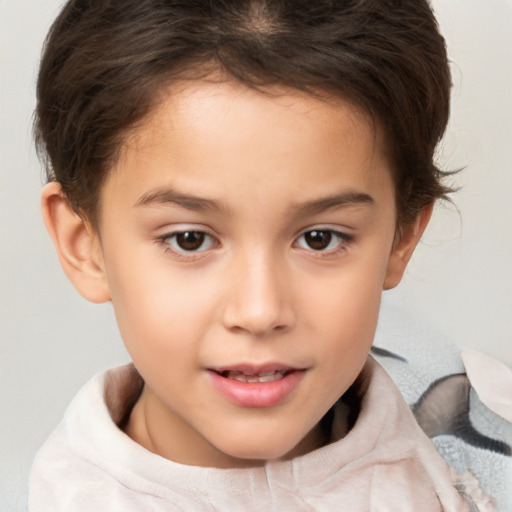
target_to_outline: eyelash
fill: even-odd
[[[353,240],[352,236],[335,229],[319,227],[320,228],[309,229],[301,234],[295,241],[294,245],[301,249],[312,253],[316,257],[328,257],[337,255],[340,251],[344,251]],[[328,234],[329,236],[326,248],[316,249],[307,243],[308,247],[301,247],[300,240],[307,235],[311,235],[315,233],[320,234]],[[328,248],[329,246],[334,243],[335,247]]]
[[[192,229],[188,230],[182,230],[169,233],[157,238],[157,242],[164,247],[164,253],[170,253],[177,258],[181,258],[192,261],[201,257],[203,253],[211,249],[219,246],[220,242],[214,237],[205,231]],[[300,249],[311,253],[316,257],[328,257],[336,255],[338,252],[346,250],[348,245],[354,240],[352,236],[337,230],[330,228],[321,228],[309,229],[296,238],[293,245]],[[203,237],[200,246],[196,249],[187,250],[182,247],[175,247],[171,241],[172,240],[176,241],[178,236],[193,235]],[[307,242],[308,247],[301,246],[300,241],[304,236],[316,234],[329,234],[327,246],[325,248],[315,249]],[[335,247],[328,248],[334,242]],[[200,248],[206,243],[207,248]]]
[[[188,230],[184,230],[167,233],[157,239],[157,242],[163,246],[165,253],[171,253],[173,256],[189,260],[194,260],[200,257],[203,253],[212,248],[216,247],[220,244],[213,236],[206,232],[201,230],[190,229]],[[193,234],[204,238],[200,245],[201,248],[206,242],[208,246],[206,249],[194,249],[188,250],[181,247],[174,247],[171,240],[176,240],[180,235],[184,236]]]

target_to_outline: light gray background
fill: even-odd
[[[41,171],[32,148],[31,129],[35,79],[40,49],[45,34],[60,5],[60,0],[0,0],[0,409],[0,512],[22,511],[26,506],[26,478],[36,449],[50,433],[78,388],[96,371],[128,361],[116,330],[110,305],[95,306],[82,300],[66,281],[40,219],[39,206]],[[435,0],[434,4],[453,63],[453,112],[449,130],[438,155],[447,169],[467,167],[454,181],[463,189],[454,197],[460,214],[452,207],[439,207],[399,290],[385,293],[384,315],[398,310],[405,319],[404,336],[426,328],[461,346],[474,347],[512,366],[512,0]],[[403,327],[393,325],[393,335]]]

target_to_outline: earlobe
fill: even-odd
[[[386,276],[383,286],[384,290],[392,289],[400,283],[408,263],[429,222],[433,208],[433,202],[421,210],[414,221],[407,225],[403,226],[399,237],[395,242],[392,252],[389,259]]]
[[[111,300],[104,268],[101,247],[98,235],[87,222],[77,215],[67,200],[59,184],[55,182],[51,182],[44,187],[41,199],[41,206],[44,223],[57,251],[60,262],[65,273],[80,294],[86,299],[95,303],[102,303]]]

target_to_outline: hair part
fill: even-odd
[[[219,69],[242,84],[264,91],[275,86],[286,86],[320,96],[344,98],[358,106],[372,117],[383,132],[395,174],[398,223],[411,222],[421,209],[451,191],[441,182],[445,174],[434,164],[434,150],[444,133],[448,119],[451,82],[445,44],[427,0],[142,0],[69,0],[52,26],[46,40],[38,79],[35,135],[38,152],[45,163],[48,181],[58,181],[73,208],[94,226],[98,227],[101,186],[116,162],[126,136],[154,110],[162,94],[174,80],[206,78],[212,69]]]

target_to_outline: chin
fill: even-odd
[[[284,440],[275,438],[275,436],[270,436],[266,438],[259,436],[250,438],[241,439],[236,444],[232,438],[224,446],[216,445],[223,453],[232,459],[239,461],[241,466],[261,465],[270,460],[293,458],[295,449],[302,439],[298,439],[295,443],[288,439]]]

